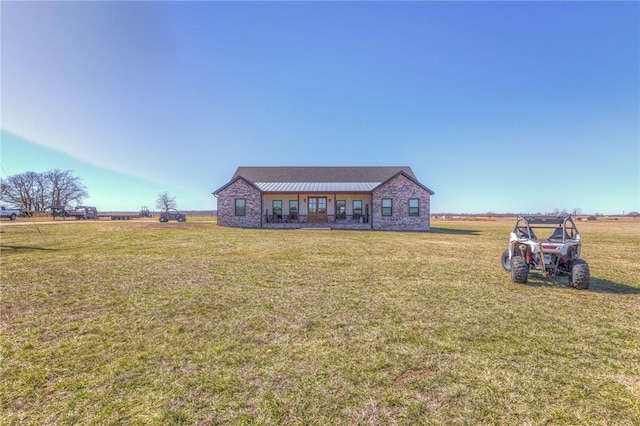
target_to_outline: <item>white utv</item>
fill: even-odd
[[[508,247],[502,254],[502,264],[505,270],[510,271],[512,281],[519,283],[526,283],[530,271],[536,271],[545,276],[568,276],[570,285],[577,289],[588,289],[590,284],[590,273],[588,263],[580,258],[581,248],[581,238],[571,215],[564,216],[518,216],[514,230],[511,232]]]

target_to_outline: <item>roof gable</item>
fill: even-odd
[[[248,180],[242,176],[234,176],[230,181],[212,193],[214,195],[216,195],[225,189],[233,184],[237,181],[241,180],[250,186],[261,192],[262,190],[252,182]]]
[[[401,175],[405,177],[411,181],[418,186],[422,188],[427,191],[430,195],[434,195],[436,193],[430,189],[419,182],[416,178],[411,176],[407,174],[402,171],[400,171],[383,182],[382,182],[374,188],[373,187],[372,191],[378,190],[377,189],[382,187],[392,180],[396,177]]]

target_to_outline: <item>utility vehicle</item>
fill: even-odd
[[[178,222],[182,222],[186,221],[186,215],[180,212],[175,209],[169,209],[164,212],[160,214],[159,221],[162,222],[167,222],[170,220],[177,220]]]
[[[505,270],[510,272],[512,280],[517,283],[526,283],[530,271],[540,272],[543,276],[567,276],[571,286],[577,289],[587,289],[590,284],[590,274],[589,267],[586,261],[580,258],[581,250],[581,239],[574,221],[571,215],[553,216],[518,216],[514,229],[510,235],[508,247],[502,254],[502,264]]]

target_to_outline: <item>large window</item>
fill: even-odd
[[[409,216],[419,216],[419,199],[412,198],[410,199],[409,200]]]
[[[363,210],[362,204],[362,200],[354,200],[353,203],[353,219],[358,220],[359,220],[362,215],[362,208]]]
[[[281,200],[274,200],[272,203],[272,211],[274,220],[278,220],[282,219],[282,205],[283,205]]]
[[[238,216],[245,216],[246,214],[246,203],[245,199],[235,199],[235,215]]]
[[[383,198],[382,201],[382,216],[392,216],[392,199],[388,198]]]
[[[339,219],[346,219],[346,200],[336,200],[336,218]]]
[[[289,203],[289,211],[290,219],[293,220],[297,220],[298,218],[298,201],[296,200],[290,200]]]

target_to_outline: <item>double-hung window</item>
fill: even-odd
[[[290,219],[293,220],[297,220],[298,218],[298,201],[296,200],[290,200],[289,203],[289,211]]]
[[[359,220],[362,215],[362,200],[354,200],[353,203],[353,219],[358,220]]]
[[[273,200],[272,205],[272,211],[274,220],[277,220],[282,219],[282,200]]]
[[[409,216],[419,216],[419,199],[414,198],[410,198],[409,201]]]
[[[246,200],[241,198],[237,198],[239,199],[235,199],[235,216],[245,216],[246,214]]]
[[[336,203],[336,218],[339,219],[346,219],[346,200],[337,200]]]
[[[383,198],[382,201],[382,216],[392,216],[392,199],[388,198]]]

